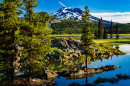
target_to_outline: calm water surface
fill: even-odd
[[[66,36],[68,37],[63,36],[63,38],[66,38],[71,37],[76,39],[80,39],[82,37],[80,36]],[[130,35],[119,35],[119,38],[130,38]],[[116,35],[113,35],[113,38],[116,38]],[[108,38],[110,38],[110,35],[108,35]],[[62,37],[62,36],[61,35],[61,37]]]
[[[103,66],[107,65],[110,65],[121,66],[121,68],[118,68],[112,71],[109,71],[98,74],[96,74],[92,77],[88,77],[88,83],[93,84],[94,80],[95,80],[99,77],[106,78],[113,78],[115,77],[116,79],[116,74],[129,75],[130,75],[130,44],[125,44],[118,47],[120,47],[119,49],[122,51],[128,53],[125,55],[119,55],[118,57],[115,55],[111,57],[108,58],[110,59],[104,59],[101,61],[92,62],[92,64],[88,66],[89,68],[92,67],[92,68],[96,66],[99,67],[105,65]],[[81,85],[85,85],[86,83],[86,78],[78,79],[65,80],[67,79],[61,76],[60,78],[57,78],[53,81],[57,83],[57,85],[55,86],[67,86],[73,83],[74,82],[76,82],[80,84]],[[111,86],[124,86],[122,85],[126,86],[130,86],[130,79],[126,79],[128,80],[119,80],[119,82],[117,83],[112,84],[112,83],[107,82],[98,84],[98,85]]]

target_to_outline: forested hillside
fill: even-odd
[[[53,31],[52,30],[52,34],[81,34],[81,28],[84,24],[84,22],[82,21],[68,20],[61,20],[61,22],[57,23],[53,23],[51,26],[51,27]],[[119,24],[120,32],[118,33],[123,34],[129,34],[130,32],[130,24]],[[98,26],[97,24],[93,24],[91,27],[92,31],[93,34],[95,31],[96,28],[97,30]],[[105,28],[106,26],[107,32],[108,33],[109,33],[110,25],[104,25]],[[115,34],[115,29],[116,25],[113,25],[114,31]]]
[[[68,20],[60,20],[62,21],[58,23],[54,23],[51,25],[52,31],[53,29],[52,34],[73,34],[71,33],[76,34],[81,34],[81,28],[86,24],[82,21]],[[94,23],[91,27],[94,32],[95,27],[96,29],[97,27]]]

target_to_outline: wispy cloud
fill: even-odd
[[[108,21],[112,20],[113,22],[126,23],[130,23],[130,12],[105,12],[101,13],[89,13],[92,15],[96,17],[102,18],[101,17],[105,20],[110,20]]]
[[[59,2],[62,6],[66,7],[63,3],[59,1]]]

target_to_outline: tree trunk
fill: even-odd
[[[13,85],[14,83],[14,64],[13,66],[14,59],[12,57],[12,62],[10,63],[12,63],[11,76],[11,81]]]
[[[87,59],[87,55],[86,58],[86,70],[88,68]]]
[[[10,46],[13,48],[11,49],[15,51],[14,52],[11,57],[11,72],[10,70],[11,74],[11,81],[13,85],[14,83],[14,65],[15,53],[16,52],[15,49],[15,43],[14,45],[15,38],[14,33],[14,29],[13,29],[11,34],[11,38],[13,45],[14,46]]]
[[[28,6],[29,14],[29,22],[32,22],[33,18],[33,11],[32,4],[32,0],[29,0],[29,8]]]
[[[88,77],[86,77],[86,86],[88,85]]]
[[[31,74],[32,72],[29,68],[28,80],[28,81],[31,85]],[[30,62],[31,62],[30,58],[29,61]]]
[[[31,77],[29,75],[29,82],[31,85]]]

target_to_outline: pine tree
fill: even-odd
[[[106,27],[105,26],[104,33],[103,39],[107,39],[108,38],[107,33]]]
[[[99,18],[98,29],[98,38],[102,37],[101,36],[101,32],[100,34],[101,30],[100,32],[101,28],[100,30],[101,26],[101,20]]]
[[[23,0],[24,4],[24,9],[27,13],[24,15],[27,20],[29,20],[29,22],[32,22],[33,20],[34,9],[36,6],[37,8],[40,3],[37,4],[37,2],[36,4],[37,0]]]
[[[89,24],[89,17],[90,13],[89,15],[89,10],[87,6],[86,5],[85,10],[84,14],[86,15],[82,15],[82,18],[86,24],[85,27],[82,28],[82,34],[81,39],[81,43],[83,51],[83,54],[87,55],[86,56],[86,69],[87,67],[87,60],[88,56],[93,57],[94,56],[93,52],[92,43],[93,45],[93,40],[91,36],[93,36],[91,34],[91,30]]]
[[[104,32],[103,34],[104,31],[103,26],[102,18],[101,16],[101,21],[99,18],[98,29],[98,38],[102,39],[103,37]]]
[[[20,8],[20,2],[19,0],[15,1],[17,0],[4,0],[0,5],[0,41],[1,39],[0,44],[0,61],[1,59],[0,63],[3,63],[0,66],[2,65],[3,66],[1,70],[0,71],[2,74],[1,78],[2,78],[0,82],[2,82],[1,84],[3,85],[4,84],[6,85],[3,80],[5,80],[7,82],[12,82],[13,85],[14,79],[14,73],[15,65],[13,64],[15,60],[16,62],[17,56],[17,50],[16,48],[19,43],[19,23],[18,16],[19,12],[18,12],[19,10],[17,5],[19,5]]]
[[[102,16],[101,18],[101,22],[100,25],[101,23],[100,28],[100,34],[101,34],[100,38],[102,39],[103,37],[104,31],[103,27]]]
[[[116,39],[119,39],[119,26],[117,22],[116,27]]]
[[[112,19],[111,21],[110,32],[110,36],[111,40],[113,37],[112,36],[113,32],[113,28]]]
[[[50,30],[47,30],[47,27],[49,22],[51,18],[52,17],[48,17],[48,15],[43,15],[40,20],[41,21],[35,21],[36,19],[36,15],[38,16],[39,14],[38,13],[34,13],[34,7],[36,7],[39,5],[37,4],[36,3],[37,0],[29,0],[31,1],[26,1],[25,3],[25,7],[27,12],[26,16],[27,20],[22,20],[21,23],[21,28],[20,28],[22,36],[22,45],[23,49],[21,51],[21,60],[22,58],[24,62],[22,64],[22,68],[21,68],[24,72],[27,77],[29,82],[30,82],[32,77],[38,75],[36,74],[41,74],[43,73],[42,69],[43,69],[44,62],[44,58],[48,53],[50,49],[50,40],[48,36],[51,32]]]

